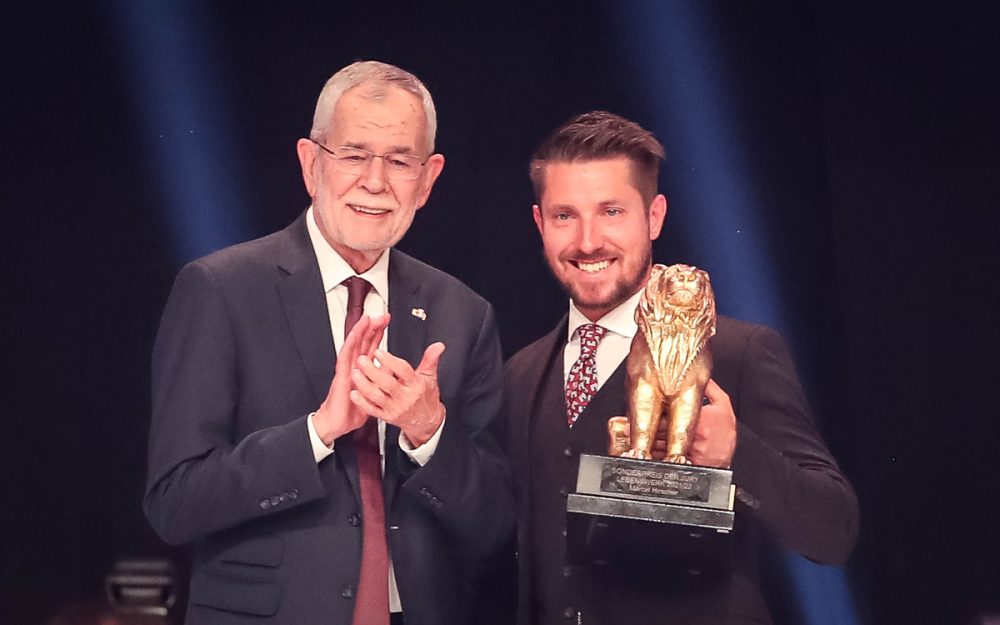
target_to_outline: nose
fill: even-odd
[[[589,254],[600,250],[603,246],[603,234],[599,226],[594,220],[586,219],[581,219],[580,226],[578,246],[581,252],[585,254]]]
[[[384,159],[380,156],[375,156],[369,160],[366,167],[359,177],[358,182],[361,187],[373,194],[384,192],[386,184]]]

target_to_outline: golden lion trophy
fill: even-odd
[[[627,449],[615,435],[622,430],[613,427],[609,453],[637,459],[651,459],[654,442],[662,419],[667,420],[666,462],[688,464],[687,453],[700,410],[705,387],[711,375],[712,361],[709,340],[716,332],[716,314],[714,297],[708,273],[685,265],[655,265],[635,313],[638,331],[633,340],[627,361],[630,439]]]
[[[570,514],[570,541],[578,549],[591,551],[591,559],[603,559],[594,534],[603,527],[616,534],[649,533],[648,522],[678,526],[682,535],[704,537],[707,529],[723,535],[732,530],[734,489],[732,471],[691,465],[688,454],[712,368],[710,341],[716,330],[716,312],[714,295],[708,273],[694,267],[679,264],[670,266],[654,265],[634,315],[638,326],[627,360],[627,381],[628,417],[613,417],[609,422],[609,456],[581,455],[576,493],[568,495],[567,509]],[[652,460],[657,433],[666,438],[666,454],[662,461]]]

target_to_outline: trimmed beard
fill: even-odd
[[[560,285],[566,295],[571,299],[578,309],[601,309],[612,310],[627,300],[644,286],[649,269],[652,263],[652,245],[646,251],[639,265],[640,269],[633,280],[628,276],[623,276],[617,280],[611,292],[600,301],[584,301],[583,294],[577,291],[572,283],[563,281],[546,256],[546,264],[553,276]]]

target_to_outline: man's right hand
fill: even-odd
[[[379,346],[391,315],[385,314],[373,319],[363,315],[348,334],[337,357],[335,372],[327,397],[313,416],[313,424],[318,435],[325,445],[330,446],[335,439],[362,426],[368,418],[350,399],[349,395],[352,388],[351,373],[356,366],[357,359],[363,354],[371,358]]]

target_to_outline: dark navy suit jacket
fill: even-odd
[[[194,543],[193,563],[187,623],[350,624],[361,548],[359,486],[351,437],[337,439],[333,456],[315,463],[305,420],[327,395],[336,359],[322,281],[303,215],[284,231],[226,249],[190,263],[179,274],[165,310],[153,353],[153,411],[145,508],[153,529],[168,543]],[[439,386],[448,415],[435,455],[423,468],[413,464],[398,447],[398,428],[387,427],[384,485],[389,546],[407,625],[462,623],[470,616],[469,572],[508,538],[514,523],[507,465],[500,450],[501,355],[492,307],[459,281],[393,249],[389,261],[389,351],[417,366],[427,345],[438,340],[447,344],[439,366]]]

